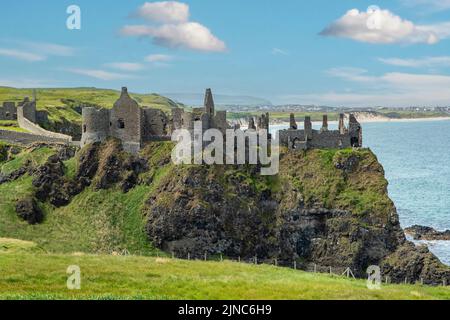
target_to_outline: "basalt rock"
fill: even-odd
[[[430,241],[437,240],[446,241],[450,241],[450,230],[448,230],[441,232],[434,229],[430,227],[416,225],[405,229],[405,233],[412,236],[414,240],[426,240]]]
[[[26,198],[18,201],[17,201],[15,210],[16,210],[17,215],[22,219],[26,221],[30,224],[34,225],[42,222],[44,217],[42,212],[34,198]]]
[[[406,240],[394,205],[387,195],[387,185],[383,169],[371,152],[360,150],[336,152],[330,161],[327,151],[312,150],[305,153],[281,154],[280,175],[273,177],[261,177],[249,166],[234,167],[226,166],[176,166],[166,178],[162,180],[147,202],[143,213],[148,217],[147,234],[154,245],[179,257],[203,258],[205,253],[209,255],[223,255],[235,259],[252,259],[256,256],[260,262],[272,262],[276,258],[279,265],[292,266],[295,260],[299,268],[329,272],[330,268],[339,275],[349,267],[357,277],[365,278],[367,268],[372,265],[380,265],[384,276],[388,276],[394,282],[404,282],[406,277],[413,281],[423,277],[425,283],[437,284],[450,277],[450,269],[439,262],[437,258],[426,249],[416,247]]]

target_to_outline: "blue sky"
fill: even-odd
[[[331,1],[327,0],[309,1],[228,0],[218,1],[197,0],[167,3],[138,1],[87,1],[15,0],[3,4],[0,22],[0,85],[20,87],[65,87],[88,86],[117,89],[126,84],[131,92],[150,93],[202,93],[207,86],[222,94],[256,96],[278,103],[324,104],[336,106],[367,106],[450,105],[450,0]],[[67,7],[74,4],[81,8],[81,30],[70,30],[66,27]],[[371,11],[366,12],[370,5],[379,6]]]

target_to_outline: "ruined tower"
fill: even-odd
[[[338,129],[340,133],[341,134],[345,134],[346,132],[346,130],[344,122],[345,115],[341,113],[339,116],[339,125]]]
[[[290,129],[293,130],[297,130],[298,128],[295,118],[295,116],[292,112],[290,115]]]
[[[251,117],[249,118],[249,122],[248,129],[251,130],[256,130],[256,127],[255,122],[253,117]]]
[[[215,114],[215,107],[212,92],[210,88],[206,89],[206,90],[204,102],[205,111],[208,116],[213,117]]]
[[[305,118],[304,125],[305,136],[305,140],[309,140],[312,139],[312,134],[313,134],[311,118],[310,116],[306,116]]]
[[[323,132],[328,131],[328,117],[327,115],[323,115],[323,119],[321,131]]]

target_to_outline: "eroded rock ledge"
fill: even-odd
[[[430,227],[415,225],[414,226],[406,228],[405,229],[405,233],[412,236],[414,240],[425,240],[432,241],[437,240],[446,241],[450,241],[450,230],[448,230],[441,232],[434,229]]]

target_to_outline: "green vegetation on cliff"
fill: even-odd
[[[64,126],[66,130],[69,126],[81,126],[81,106],[94,106],[98,107],[111,108],[120,95],[120,91],[115,90],[91,88],[42,88],[36,90],[37,94],[37,109],[47,111],[50,124],[43,125],[47,128],[56,131]],[[137,94],[131,93],[132,97],[141,105],[159,109],[168,112],[174,107],[179,106],[174,101],[156,94]],[[0,102],[5,101],[21,102],[25,96],[32,97],[32,89],[21,89],[6,87],[0,87]]]
[[[144,256],[167,255],[155,248],[162,248],[169,253],[173,251],[180,257],[192,252],[191,258],[200,258],[206,251],[211,258],[220,253],[229,257],[246,259],[257,254],[260,262],[278,260],[280,264],[291,265],[295,256],[298,267],[307,267],[311,260],[322,266],[332,266],[337,274],[342,267],[351,267],[355,274],[364,277],[367,263],[378,263],[383,257],[395,251],[404,233],[390,218],[395,215],[395,208],[388,195],[383,169],[369,149],[347,150],[310,150],[306,152],[282,153],[280,161],[280,174],[276,176],[260,176],[257,166],[202,166],[190,165],[174,166],[169,158],[174,144],[167,142],[150,142],[137,157],[122,152],[119,140],[111,139],[102,144],[88,146],[69,159],[55,160],[53,156],[68,152],[51,146],[16,147],[0,143],[0,166],[2,175],[7,176],[27,164],[32,168],[16,179],[0,183],[0,238],[4,238],[0,251],[7,252],[0,260],[0,298],[157,298],[314,299],[407,299],[448,298],[448,289],[416,286],[389,286],[380,291],[368,291],[363,282],[270,267],[230,263],[195,262],[137,257]],[[17,200],[34,197],[45,218],[40,224],[30,225],[18,217],[15,208]],[[411,252],[416,255],[411,267],[442,272],[435,280],[441,283],[446,271],[432,256],[405,247],[399,253],[403,258]],[[65,270],[69,264],[79,264],[85,272],[84,289],[78,293],[65,290]],[[70,195],[67,203],[59,204],[58,192],[66,190],[66,186],[86,179],[90,182]],[[48,190],[50,198],[41,199],[38,195],[42,181],[53,183]],[[391,268],[403,267],[394,254],[388,261]],[[417,266],[416,261],[424,261],[428,261],[425,267]],[[125,257],[111,257],[117,254],[133,255]],[[57,176],[51,172],[60,165]]]

